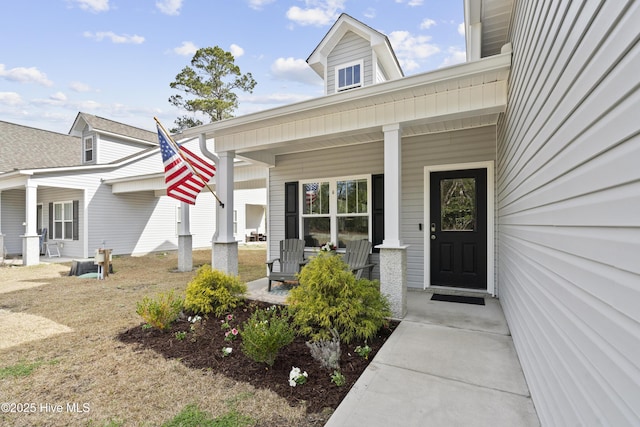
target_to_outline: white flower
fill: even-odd
[[[289,378],[289,385],[293,387],[294,387],[298,384],[303,384],[306,382],[308,375],[306,371],[302,373],[300,369],[296,367],[292,367],[292,370],[290,371]]]

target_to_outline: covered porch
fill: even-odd
[[[511,61],[510,46],[505,46],[501,54],[461,65],[335,94],[288,106],[188,129],[183,136],[200,135],[201,141],[214,140],[218,156],[237,157],[270,167],[269,184],[268,258],[277,251],[279,241],[285,238],[285,203],[281,189],[285,179],[321,178],[318,171],[306,166],[310,159],[342,155],[356,156],[347,160],[356,168],[364,157],[376,156],[368,173],[384,174],[384,238],[379,242],[373,241],[379,251],[379,275],[382,292],[389,296],[395,317],[403,318],[407,311],[407,274],[414,274],[407,261],[408,233],[406,214],[407,202],[403,195],[408,177],[403,168],[403,159],[410,155],[402,149],[406,142],[427,135],[447,134],[495,126],[507,103],[507,82]],[[218,177],[233,183],[233,169],[218,166]],[[493,283],[493,263],[486,276],[490,282],[490,295],[497,293]],[[231,221],[220,221],[220,233],[230,234]],[[424,214],[415,221],[416,231],[419,225],[423,235]],[[234,199],[228,191],[224,200],[228,203]],[[345,159],[336,157],[336,163],[344,164]],[[492,140],[495,148],[495,132]],[[488,240],[492,245],[493,235]]]

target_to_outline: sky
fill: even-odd
[[[67,134],[80,111],[155,132],[155,116],[168,128],[175,127],[174,120],[185,113],[167,102],[171,95],[185,93],[169,88],[177,74],[188,65],[198,48],[217,46],[232,53],[242,73],[251,73],[257,84],[252,93],[238,92],[240,106],[233,114],[237,116],[323,96],[322,79],[306,64],[306,60],[327,33],[340,14],[345,13],[388,36],[405,76],[431,71],[465,61],[463,0],[22,0],[3,3],[0,34],[0,120],[46,130]]]

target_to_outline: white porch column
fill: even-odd
[[[212,267],[216,269],[232,275],[238,275],[238,246],[234,236],[233,229],[234,189],[234,162],[235,152],[229,151],[227,152],[217,153],[219,158],[216,175],[216,187],[217,195],[224,204],[224,207],[217,205],[217,214],[216,234],[212,243]]]
[[[377,246],[380,250],[380,290],[389,300],[394,318],[403,318],[406,313],[406,294],[407,290],[406,275],[406,252],[407,246],[403,244],[400,237],[402,204],[402,193],[401,189],[402,173],[401,128],[399,123],[383,126],[384,138],[384,219],[385,236],[382,245]]]
[[[178,238],[178,271],[184,272],[193,270],[192,245],[192,236],[190,232],[190,211],[189,204],[181,201],[180,212],[180,220]]]
[[[36,229],[37,219],[37,185],[28,182],[25,186],[25,234],[21,236],[23,240],[22,251],[23,265],[37,265],[39,262],[40,247],[39,249],[39,236]]]

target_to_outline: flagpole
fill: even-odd
[[[175,142],[171,136],[157,118],[158,117],[153,117],[156,122],[162,129],[164,133],[169,139],[173,146],[176,151],[181,157],[190,167],[195,174],[203,181],[205,185],[213,195],[216,199],[221,207],[224,208],[224,204],[213,191],[210,187],[207,182],[193,166],[183,154],[180,149],[176,142]]]

